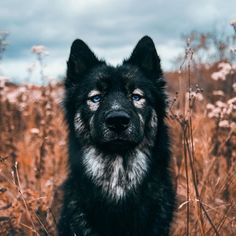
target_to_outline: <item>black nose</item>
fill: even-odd
[[[107,114],[105,118],[105,122],[107,126],[110,130],[117,131],[124,131],[128,127],[130,122],[130,118],[129,114],[123,111],[112,111]]]

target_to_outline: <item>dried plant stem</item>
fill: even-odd
[[[17,161],[15,164],[15,168],[16,172],[15,170],[17,181],[17,185],[18,183],[17,187],[20,194],[22,200],[25,207],[28,218],[29,218],[35,233],[38,235],[40,235],[37,232],[35,225],[30,214],[30,212],[28,206],[24,197],[23,194],[20,180],[17,167]]]
[[[48,236],[49,234],[46,228],[41,220],[37,214],[36,213],[34,214],[40,224],[45,232],[47,233]]]
[[[215,165],[217,161],[217,158],[214,158],[210,164],[209,167],[206,172],[204,179],[202,183],[202,187],[200,191],[198,192],[200,192],[200,196],[202,196],[206,189],[206,187],[207,181],[212,171],[213,170],[214,170]]]
[[[204,225],[203,212],[206,217],[212,228],[217,236],[220,235],[216,227],[212,221],[203,204],[202,203],[201,197],[198,190],[198,179],[196,170],[194,144],[193,136],[192,113],[195,101],[191,97],[191,66],[193,55],[193,51],[190,45],[190,41],[188,38],[187,42],[187,46],[185,54],[185,58],[180,68],[180,71],[187,61],[187,76],[186,80],[188,87],[188,106],[186,111],[186,107],[182,108],[184,109],[183,114],[183,118],[177,119],[181,127],[183,134],[183,146],[184,152],[185,172],[187,184],[187,204],[186,227],[186,235],[189,235],[190,230],[189,227],[189,219],[190,215],[189,203],[190,185],[189,181],[190,179],[189,172],[191,173],[191,177],[194,190],[197,201],[197,213],[198,217],[201,235],[206,235],[205,224]],[[181,101],[182,105],[186,102]],[[186,95],[183,95],[184,100]]]
[[[51,208],[52,207],[49,207],[49,211],[52,217],[54,224],[57,225],[58,223],[54,214]]]
[[[217,229],[212,221],[203,204],[198,190],[196,178],[196,172],[193,163],[193,159],[191,151],[189,145],[187,145],[188,154],[190,162],[190,166],[192,175],[193,184],[197,200],[198,200],[199,204],[199,205],[201,209],[204,213],[207,219],[214,231],[217,236],[219,236],[219,233]],[[190,130],[192,130],[192,122],[188,123],[188,129]],[[186,143],[188,143],[188,140],[186,140]],[[189,132],[191,133],[193,131]],[[193,140],[190,141],[193,142]],[[201,222],[203,223],[202,220]],[[202,226],[203,228],[203,225]]]
[[[193,158],[193,151],[191,147],[190,146],[191,143],[192,145],[193,140],[191,138],[191,132],[189,128],[190,128],[190,123],[191,117],[190,119],[187,123],[187,126],[185,130],[186,133],[185,138],[185,144],[187,151],[187,155],[189,160],[191,175],[192,173],[192,179],[195,191],[195,196],[196,194],[198,208],[197,210],[200,221],[200,227],[202,236],[203,235],[205,235],[204,224],[202,213],[200,209],[199,197],[197,196],[200,195],[196,193],[198,192],[197,186],[196,177],[194,169]],[[189,140],[190,138],[190,143],[189,145]]]
[[[190,193],[189,180],[188,167],[187,150],[185,143],[186,137],[185,138],[186,133],[185,131],[186,127],[184,122],[181,129],[185,132],[183,132],[184,148],[184,157],[185,167],[186,183],[187,184],[186,195],[187,206],[186,211],[186,234],[187,236],[189,235],[189,231],[190,219],[189,221],[190,213],[190,196],[189,198]]]
[[[227,216],[231,209],[233,205],[232,203],[231,203],[226,210],[226,211],[223,217],[221,217],[223,218],[219,220],[219,223],[217,227],[218,233],[224,224],[225,222],[225,221],[227,218]]]

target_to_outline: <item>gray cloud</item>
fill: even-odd
[[[109,60],[113,63],[120,62],[123,58],[128,56],[139,38],[146,34],[151,36],[154,40],[161,55],[164,68],[170,68],[170,60],[177,56],[183,44],[180,39],[181,33],[187,33],[193,29],[199,31],[210,31],[215,24],[223,24],[230,31],[231,29],[228,23],[231,19],[235,18],[235,7],[234,0],[229,0],[226,2],[219,0],[201,0],[197,1],[181,0],[177,1],[151,0],[146,1],[124,0],[117,1],[113,0],[84,0],[76,1],[70,0],[46,1],[38,0],[32,1],[2,0],[0,4],[0,30],[6,30],[10,32],[9,41],[10,45],[5,55],[6,64],[14,61],[22,66],[22,61],[30,61],[33,57],[30,52],[31,47],[36,44],[42,44],[46,46],[50,52],[49,63],[58,64],[65,60],[68,56],[70,45],[75,38],[82,38],[99,56]],[[19,72],[12,75],[20,77]]]

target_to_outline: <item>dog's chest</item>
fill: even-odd
[[[123,157],[119,156],[109,157],[105,157],[101,154],[97,154],[95,149],[91,149],[86,151],[83,158],[83,163],[87,176],[92,179],[95,185],[101,188],[103,193],[109,197],[115,200],[119,200],[125,197],[129,191],[135,190],[135,189],[142,181],[147,171],[148,165],[147,160],[147,156],[142,152],[138,150],[132,155],[128,157],[125,164]]]

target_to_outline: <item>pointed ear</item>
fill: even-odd
[[[69,59],[67,63],[67,76],[70,77],[83,75],[85,72],[98,64],[99,64],[99,60],[97,58],[87,45],[81,40],[80,39],[76,39],[72,44],[70,54]]]
[[[162,76],[162,72],[160,63],[160,59],[156,51],[154,43],[152,39],[148,36],[144,36],[144,37],[140,39],[133,51],[129,59],[123,62],[138,66],[143,72],[145,75],[151,78],[158,78]]]

